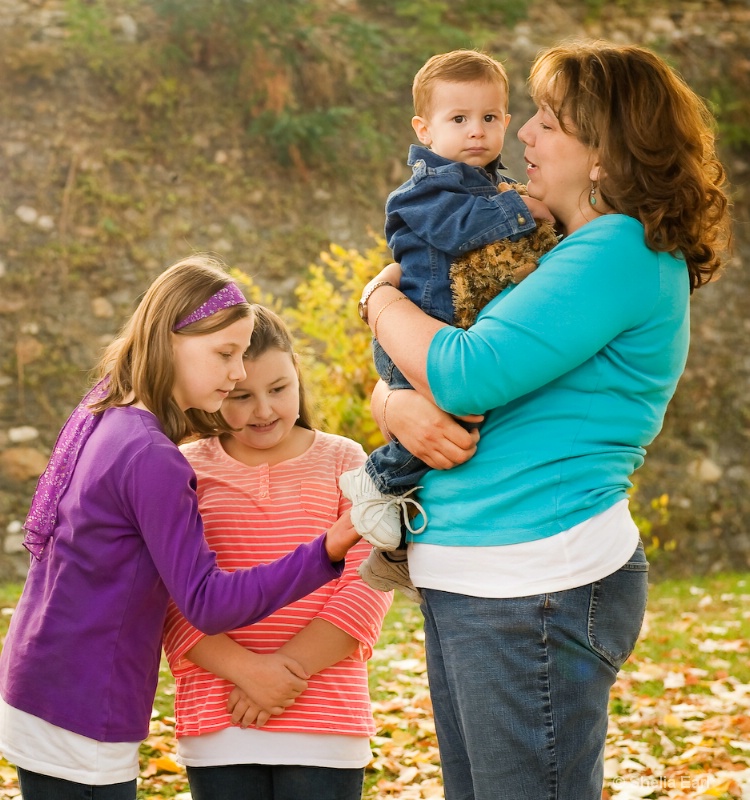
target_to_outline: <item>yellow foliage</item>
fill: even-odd
[[[372,360],[370,331],[359,318],[356,306],[363,287],[382,267],[388,258],[388,251],[383,240],[377,240],[374,247],[363,253],[332,245],[329,251],[321,254],[322,265],[311,265],[308,278],[296,288],[297,306],[291,312],[299,338],[301,353],[304,357],[309,388],[325,429],[358,440],[368,451],[384,442],[370,414],[369,398],[377,377]]]
[[[160,772],[166,772],[179,774],[183,771],[182,767],[178,764],[170,756],[163,756],[152,760],[155,768]]]
[[[647,507],[642,506],[638,497],[638,489],[635,484],[630,492],[630,507],[631,513],[644,541],[644,546],[647,557],[652,561],[660,551],[670,552],[676,549],[676,541],[672,539],[662,542],[654,532],[654,528],[663,528],[669,520],[669,496],[665,493],[651,500]]]

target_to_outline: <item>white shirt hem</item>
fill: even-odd
[[[631,558],[641,536],[630,514],[627,500],[622,500],[603,512],[561,533],[542,539],[510,545],[482,547],[448,546],[413,543],[408,546],[409,571],[414,586],[471,596],[493,598],[522,597],[568,590],[600,580],[618,570]]]
[[[84,784],[100,786],[131,781],[139,775],[139,742],[101,742],[61,728],[33,715],[10,706],[0,697],[0,751],[8,761],[23,769],[52,777]]]
[[[183,736],[178,741],[178,763],[193,767],[220,766],[235,764],[296,765],[347,769],[365,767],[372,759],[369,737],[334,734],[270,731],[232,726],[221,730],[197,736]]]

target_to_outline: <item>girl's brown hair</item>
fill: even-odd
[[[174,374],[173,336],[198,336],[213,333],[253,314],[252,305],[244,303],[229,307],[174,332],[173,327],[231,281],[222,263],[205,255],[194,255],[177,262],[156,278],[116,340],[107,348],[98,366],[99,377],[109,377],[108,392],[105,398],[91,407],[96,414],[109,408],[141,402],[155,414],[168,438],[177,444],[191,434],[212,435],[231,431],[220,412],[208,413],[195,409],[181,410],[173,398]]]
[[[313,430],[314,426],[309,403],[303,380],[298,366],[297,359],[291,334],[286,324],[275,312],[262,305],[254,305],[255,322],[250,344],[244,356],[251,361],[261,356],[270,350],[276,349],[288,354],[294,363],[299,379],[299,417],[295,424],[306,429]]]
[[[598,42],[586,42],[554,47],[537,57],[528,82],[535,103],[550,107],[565,131],[597,151],[602,171],[598,188],[604,201],[615,211],[638,219],[644,226],[647,245],[653,250],[683,255],[689,271],[691,291],[708,282],[721,265],[731,242],[729,203],[725,190],[725,171],[716,154],[713,116],[699,96],[659,57],[645,48]]]

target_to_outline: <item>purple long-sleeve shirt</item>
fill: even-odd
[[[0,658],[0,694],[8,704],[60,727],[103,742],[139,741],[146,737],[157,683],[163,627],[169,595],[192,624],[209,635],[251,624],[339,576],[344,564],[331,565],[322,536],[274,563],[231,573],[217,569],[215,555],[207,547],[198,510],[195,473],[151,413],[133,408],[109,409],[85,445],[68,488],[60,503],[54,536],[43,561],[33,561]]]

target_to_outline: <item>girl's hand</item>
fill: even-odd
[[[352,526],[349,509],[343,515],[336,520],[327,532],[325,546],[330,560],[334,563],[344,559],[349,550],[360,541],[360,536]]]
[[[387,424],[390,431],[411,453],[435,469],[449,469],[467,461],[474,455],[480,435],[476,427],[470,431],[462,426],[450,415],[440,409],[414,390],[396,390],[389,395],[387,410]],[[460,418],[466,422],[478,424],[484,419],[479,414]]]
[[[306,689],[308,676],[296,660],[286,655],[278,653],[257,655],[246,677],[232,692],[227,707],[228,712],[232,714],[232,720],[234,724],[245,726],[254,722],[258,725],[256,718],[265,713],[265,722],[269,716],[283,713],[284,709],[292,705],[297,697]]]
[[[254,704],[246,694],[242,690],[235,686],[232,690],[228,699],[227,706],[227,711],[232,715],[232,723],[241,727],[246,728],[254,724],[262,725],[269,719],[271,714],[262,710],[258,705]],[[263,714],[263,722],[259,721],[260,714]]]
[[[281,705],[268,710],[262,709],[251,701],[249,697],[238,687],[234,687],[230,694],[227,704],[227,710],[231,712],[232,716],[232,722],[242,728],[246,728],[252,725],[259,728],[263,726],[272,716],[279,715],[285,710]]]

